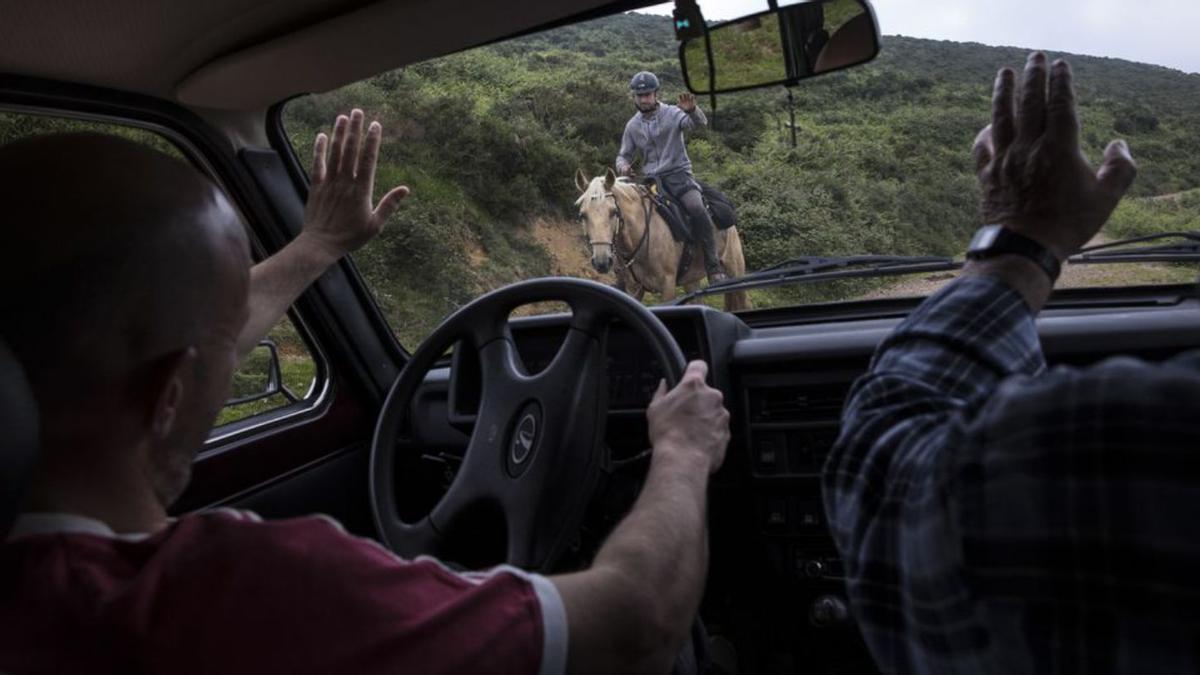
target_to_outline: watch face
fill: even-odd
[[[969,251],[981,251],[989,248],[995,243],[1001,232],[1001,228],[996,226],[988,226],[979,229],[975,234],[969,246]]]

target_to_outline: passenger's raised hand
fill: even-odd
[[[665,382],[661,382],[647,411],[649,426],[649,436],[655,452],[698,462],[710,472],[716,471],[722,463],[730,436],[728,411],[723,407],[723,394],[705,383],[708,368],[705,362],[697,360],[689,363],[678,385],[668,392]]]
[[[305,222],[301,237],[310,241],[330,256],[331,262],[363,246],[380,232],[388,218],[399,208],[400,202],[410,193],[406,185],[393,188],[374,207],[373,202],[374,178],[382,136],[382,126],[375,120],[367,127],[364,140],[364,115],[362,110],[354,109],[349,116],[339,114],[334,125],[332,142],[323,132],[316,137],[309,195],[304,217]]]
[[[1104,224],[1136,176],[1136,165],[1124,140],[1109,143],[1098,171],[1094,169],[1080,148],[1078,120],[1070,65],[1057,59],[1047,73],[1046,56],[1035,51],[1026,64],[1018,103],[1015,99],[1015,73],[1009,68],[1002,69],[995,80],[991,123],[977,136],[973,152],[983,195],[982,214],[987,224],[1002,224],[1045,245],[1063,260],[1089,241]]]
[[[695,96],[689,92],[685,92],[678,95],[678,107],[686,113],[692,113],[696,108]]]

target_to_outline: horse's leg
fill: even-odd
[[[735,226],[724,231],[725,236],[723,262],[730,279],[744,276],[746,270],[744,256],[740,236]],[[750,309],[751,305],[746,291],[736,291],[725,294],[725,311],[738,311]]]
[[[630,281],[629,279],[632,275],[627,274],[622,277],[619,289],[626,293],[641,303],[646,292],[645,286],[635,280]]]
[[[639,280],[641,277],[633,272],[631,268],[623,268],[624,272],[623,277],[623,285],[622,290],[639,302],[641,302],[646,292],[646,288]]]
[[[627,279],[627,272],[624,266],[618,262],[614,266],[614,275],[616,280],[614,286],[618,290],[632,294],[629,290]]]
[[[676,296],[676,284],[674,269],[671,269],[667,274],[663,275],[661,283],[661,291],[660,293],[661,301],[665,303],[673,300]]]
[[[746,291],[734,291],[725,294],[724,307],[726,311],[733,312],[751,309],[751,306]]]
[[[636,263],[630,267],[622,266],[624,286],[621,290],[640,302],[645,295],[647,289],[642,280],[647,278],[646,272],[642,267],[640,263]],[[635,272],[635,268],[643,270]]]

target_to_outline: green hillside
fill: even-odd
[[[632,73],[647,68],[662,77],[664,98],[671,102],[683,88],[668,17],[625,14],[518,39],[391,72],[326,94],[299,99],[286,108],[286,127],[304,157],[315,135],[336,113],[358,105],[384,124],[388,137],[379,174],[380,185],[407,182],[415,192],[384,235],[356,258],[405,344],[412,346],[447,312],[484,290],[521,278],[586,268],[586,253],[572,215],[576,166],[597,175],[613,162],[623,126],[633,111],[625,84]],[[998,66],[1023,64],[1026,50],[887,36],[880,58],[866,66],[810,80],[794,89],[799,136],[796,149],[786,143],[786,92],[780,88],[720,96],[715,116],[707,97],[699,99],[715,126],[690,138],[689,148],[698,176],[725,190],[737,205],[750,270],[796,255],[868,252],[956,254],[978,224],[969,149],[974,136],[987,121],[991,81]],[[1141,197],[1180,192],[1200,185],[1200,76],[1119,60],[1074,56],[1087,153],[1095,159],[1111,137],[1127,137],[1142,169],[1132,193]],[[758,306],[841,296],[851,289],[829,285],[756,292]],[[567,246],[548,245],[546,229]],[[1180,206],[1191,213],[1197,205],[1187,199]]]
[[[1156,196],[1127,199],[1122,202],[1114,213],[1106,229],[1112,236],[1124,238],[1154,234],[1163,232],[1200,231],[1200,188],[1180,192]]]

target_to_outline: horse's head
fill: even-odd
[[[591,254],[590,260],[594,269],[602,274],[608,272],[612,268],[614,259],[614,242],[622,223],[622,218],[612,191],[616,178],[611,168],[603,175],[589,180],[580,168],[575,176],[577,188],[583,193],[576,202],[579,207],[578,217],[589,245]]]

